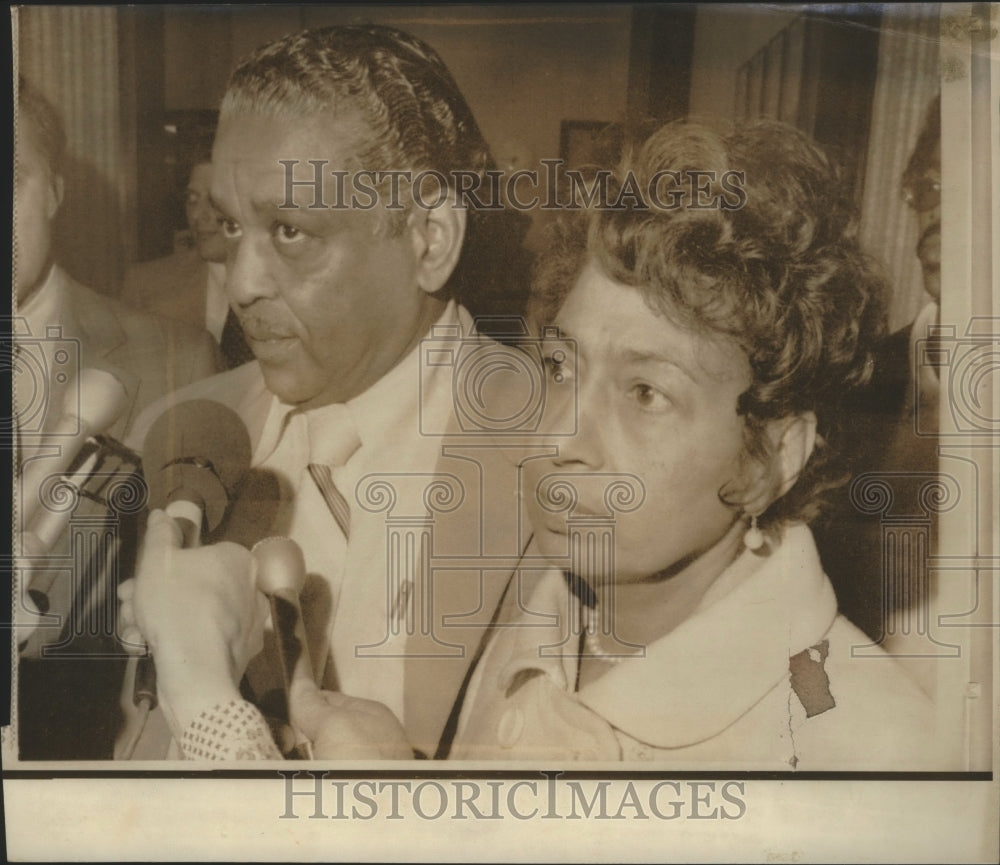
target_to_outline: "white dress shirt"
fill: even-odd
[[[409,588],[387,584],[386,512],[366,509],[357,498],[365,492],[358,484],[387,476],[400,508],[420,499],[440,456],[440,438],[421,435],[421,411],[430,428],[443,428],[451,411],[451,372],[441,367],[420,363],[419,345],[370,388],[347,402],[301,412],[263,389],[251,388],[237,413],[258,421],[266,413],[252,461],[254,467],[273,472],[279,482],[280,501],[271,534],[291,536],[302,548],[308,576],[301,603],[306,617],[310,653],[317,681],[332,689],[381,702],[403,719],[403,655],[408,633],[400,618],[407,603],[412,617],[417,574]],[[330,466],[334,483],[351,507],[351,545],[347,543],[307,470],[311,462]],[[258,692],[279,686],[276,667],[266,651],[252,663],[249,675]],[[450,303],[436,326],[460,325],[457,305]],[[357,647],[378,647],[367,654]]]

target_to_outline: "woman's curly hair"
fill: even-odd
[[[737,410],[745,421],[746,455],[765,464],[770,445],[763,431],[767,421],[810,411],[817,415],[817,449],[791,489],[758,517],[762,529],[816,516],[824,492],[842,482],[835,459],[846,397],[871,377],[873,348],[885,329],[885,286],[877,266],[858,246],[854,206],[846,194],[839,170],[807,135],[785,124],[765,120],[740,127],[726,137],[694,123],[674,122],[661,127],[642,142],[627,147],[602,204],[572,214],[554,229],[548,253],[538,257],[530,310],[537,320],[551,321],[587,261],[593,261],[610,278],[640,290],[651,310],[697,332],[728,338],[742,349],[750,366],[751,384],[738,400]],[[647,190],[652,179],[659,202],[679,202],[677,207],[655,207],[633,196],[622,196],[623,207],[612,207],[622,189]],[[693,198],[688,172],[693,172],[703,191]],[[722,490],[719,496],[736,508],[742,504]],[[742,202],[733,192],[736,184],[743,188]],[[680,177],[672,199],[669,183]],[[717,195],[714,206],[700,207]]]

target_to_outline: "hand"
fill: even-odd
[[[391,759],[413,759],[413,751],[407,740],[403,727],[389,708],[375,701],[350,697],[338,692],[327,691],[316,688],[302,689],[292,694],[291,713],[294,722],[302,734],[311,741],[314,759],[380,760]]]
[[[192,549],[181,549],[181,531],[167,514],[158,510],[151,512],[135,579],[120,586],[122,638],[126,644],[148,645],[156,664],[158,691],[175,731],[182,730],[203,710],[239,697],[238,683],[250,659],[260,651],[268,607],[265,596],[256,589],[256,563],[248,550],[234,543],[224,543]]]

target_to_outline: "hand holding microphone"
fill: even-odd
[[[246,548],[228,541],[196,549],[184,549],[179,524],[160,509],[150,513],[145,541],[136,578],[121,586],[119,596],[123,603],[120,612],[123,639],[136,645],[146,643],[156,662],[158,692],[175,735],[179,735],[202,710],[239,697],[238,684],[249,660],[261,650],[264,624],[268,614],[267,602],[256,586],[257,562]]]
[[[297,750],[307,758],[332,759],[412,759],[413,753],[400,723],[387,707],[374,701],[350,697],[341,693],[322,690],[315,684],[299,597],[306,575],[303,555],[297,544],[289,538],[275,537],[260,542],[252,549],[257,565],[257,585],[270,599],[272,621],[278,646],[288,707],[288,719],[298,739]]]
[[[164,510],[165,518],[173,520],[169,530],[174,543],[157,552],[157,544],[166,544],[168,528],[147,529],[144,552],[140,559],[137,579],[148,577],[146,583],[169,594],[171,568],[193,569],[197,573],[214,565],[210,556],[184,564],[174,548],[192,548],[200,546],[203,529],[212,532],[221,524],[240,480],[249,468],[252,453],[249,435],[239,416],[225,405],[208,400],[189,400],[176,405],[162,414],[147,432],[143,447],[143,466],[151,508]],[[142,592],[128,580],[118,590],[124,605],[120,612],[123,641],[128,649],[141,648],[141,642],[131,625],[137,625],[148,643],[152,644],[141,619],[155,627],[156,605],[150,605],[145,618],[133,596]],[[156,706],[158,686],[154,661],[145,656],[137,663],[133,688],[133,704],[147,712]],[[188,576],[188,570],[177,571],[177,591]],[[173,647],[172,638],[165,641]]]

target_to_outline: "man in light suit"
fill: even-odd
[[[186,152],[185,212],[188,226],[187,243],[168,256],[134,265],[126,272],[122,300],[130,305],[207,330],[219,344],[226,368],[235,367],[253,358],[234,313],[230,309],[224,288],[226,248],[217,213],[210,200],[211,169],[211,136],[197,136]]]
[[[66,140],[57,114],[51,105],[22,79],[19,83],[16,150],[14,286],[17,316],[14,321],[15,377],[14,434],[17,448],[19,473],[32,463],[30,477],[45,475],[44,464],[58,456],[64,440],[53,434],[60,422],[65,395],[81,368],[95,367],[113,375],[125,393],[121,409],[103,433],[120,442],[127,437],[141,410],[171,391],[212,374],[220,369],[216,347],[206,332],[133,310],[78,283],[53,262],[52,223],[63,197],[62,162]],[[122,658],[43,658],[42,649],[60,638],[61,627],[38,627],[22,642],[19,686],[19,742],[23,758],[67,759],[109,756],[115,732],[114,692],[108,687],[121,672]],[[66,623],[71,610],[74,579],[64,571],[36,568],[31,574],[31,594],[22,592],[25,604]],[[69,530],[64,530],[49,548],[17,550],[26,555],[71,556]],[[101,508],[82,496],[72,518],[101,513]],[[40,491],[19,485],[19,514]],[[38,620],[30,615],[19,619],[26,635]],[[88,645],[108,648],[106,634],[98,634]]]
[[[329,691],[386,706],[401,723],[416,753],[432,756],[469,666],[529,537],[518,509],[516,465],[490,440],[491,427],[517,421],[519,407],[500,408],[480,386],[504,392],[503,376],[477,379],[476,371],[524,369],[511,349],[480,336],[472,317],[480,311],[520,313],[516,234],[522,227],[505,213],[460,206],[451,185],[433,206],[418,206],[406,181],[380,185],[373,205],[333,206],[336,181],[328,172],[437,172],[450,185],[458,170],[483,178],[493,159],[466,102],[434,49],[405,33],[382,27],[336,27],[293,35],[257,51],[235,71],[223,102],[213,154],[212,193],[228,243],[226,290],[258,360],[176,394],[173,401],[205,396],[233,407],[247,425],[253,445],[253,472],[271,477],[278,492],[268,534],[288,535],[302,547],[308,575],[302,598],[315,681]],[[279,681],[267,643],[247,673],[256,704],[267,714],[281,714]],[[180,740],[190,721],[205,735],[211,719],[184,712],[169,682],[161,678],[174,717],[173,736]],[[137,595],[134,602],[154,657],[175,647],[157,640],[156,612]],[[192,551],[184,572],[215,572],[218,551],[213,545]],[[145,561],[159,573],[174,553],[157,549]],[[513,401],[527,395],[514,372]],[[137,580],[137,587],[169,574],[150,573]],[[234,567],[252,567],[245,549]],[[239,499],[228,522],[238,523]]]

